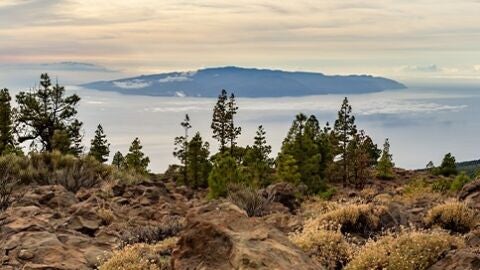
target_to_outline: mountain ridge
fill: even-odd
[[[394,80],[382,77],[376,77],[369,75],[326,75],[322,73],[299,71],[285,71],[274,69],[243,68],[234,66],[202,68],[196,71],[178,72],[172,72],[157,74],[143,75],[108,81],[99,81],[80,85],[86,88],[104,91],[111,91],[132,95],[165,96],[216,97],[220,89],[227,89],[234,92],[238,97],[272,97],[318,95],[323,94],[348,94],[377,92],[387,90],[405,89],[406,86]]]

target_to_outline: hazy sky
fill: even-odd
[[[365,73],[387,76],[402,80],[435,80],[442,78],[469,80],[480,80],[480,0],[418,0],[414,1],[394,0],[371,1],[327,0],[308,1],[248,0],[225,1],[211,0],[0,0],[0,81],[20,77],[28,71],[38,73],[43,70],[84,72],[74,82],[94,79],[120,77],[125,74],[132,75],[176,70],[191,70],[203,67],[233,65],[241,66],[318,71],[330,74]],[[78,62],[83,64],[61,62]]]

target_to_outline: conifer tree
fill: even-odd
[[[228,184],[232,183],[242,183],[244,179],[241,171],[236,160],[232,156],[228,155],[223,155],[216,158],[211,171],[208,178],[209,194],[209,198],[216,198],[227,195]]]
[[[93,157],[97,160],[102,163],[106,162],[110,153],[109,149],[110,145],[107,140],[103,128],[101,124],[99,124],[96,129],[94,138],[91,141],[91,145],[89,153],[89,155]]]
[[[68,153],[78,154],[82,151],[81,142],[82,137],[80,133],[82,123],[75,118],[77,113],[76,107],[81,98],[76,95],[65,96],[65,88],[57,83],[52,86],[51,80],[47,74],[41,74],[40,88],[32,92],[20,92],[16,97],[18,105],[18,116],[17,120],[20,132],[19,138],[19,142],[32,141],[32,145],[39,143],[42,151],[50,151],[54,150],[54,143],[59,148]],[[67,136],[70,143],[68,148],[65,145]],[[56,141],[54,141],[54,135],[56,135]]]
[[[227,135],[230,145],[230,155],[234,157],[234,150],[236,146],[236,141],[238,137],[241,133],[241,128],[235,126],[234,118],[237,113],[238,107],[236,104],[235,97],[233,93],[231,93],[230,97],[227,104],[227,122],[228,120],[227,129]]]
[[[190,141],[188,145],[188,150],[186,159],[189,165],[187,172],[188,176],[187,178],[188,180],[187,185],[193,188],[204,188],[208,186],[208,177],[211,170],[212,166],[208,158],[210,153],[209,150],[209,142],[203,142],[202,138],[199,132],[197,132]]]
[[[352,108],[348,101],[347,97],[344,98],[341,108],[338,112],[338,117],[334,125],[334,135],[337,142],[337,153],[340,157],[340,160],[338,162],[340,165],[342,181],[343,185],[346,186],[349,175],[349,163],[351,163],[349,159],[348,152],[348,146],[350,142],[357,133],[355,122],[355,118],[352,114]]]
[[[113,157],[112,161],[112,165],[116,167],[118,169],[122,169],[124,167],[125,159],[123,155],[120,151],[117,151]]]
[[[390,154],[390,146],[389,139],[387,138],[384,143],[382,153],[379,161],[377,165],[377,173],[380,178],[385,179],[389,179],[393,178],[393,171],[394,165],[393,161],[392,154]]]
[[[229,138],[228,130],[230,122],[229,121],[229,115],[227,106],[227,102],[228,98],[226,90],[223,89],[218,97],[217,103],[214,108],[212,120],[211,127],[213,131],[213,138],[219,142],[220,150],[221,154],[225,152],[227,141]]]
[[[14,136],[13,125],[12,117],[13,119],[11,104],[10,105],[11,99],[8,89],[2,89],[0,92],[0,155],[6,154],[12,152],[16,149],[16,144]]]
[[[439,168],[439,173],[445,176],[456,175],[458,172],[456,166],[456,160],[454,156],[450,153],[447,153],[444,157],[442,162]]]
[[[320,135],[320,130],[317,119],[313,116],[308,117],[303,114],[298,114],[292,125],[287,136],[283,142],[279,157],[284,157],[277,160],[277,167],[292,167],[281,163],[285,161],[290,162],[292,157],[299,173],[300,171],[300,182],[306,185],[309,193],[317,193],[324,187],[324,183],[321,177],[320,167],[321,155],[319,150],[318,139]]]
[[[184,129],[184,136],[179,136],[174,139],[174,143],[175,147],[174,149],[173,156],[178,158],[183,166],[182,171],[183,178],[183,182],[186,184],[188,181],[187,177],[188,167],[188,145],[189,147],[188,131],[191,127],[189,115],[187,114],[186,113],[184,121],[180,124]]]
[[[371,175],[372,159],[370,151],[369,137],[365,133],[362,129],[361,131],[354,135],[352,139],[349,143],[347,148],[349,159],[348,158],[349,164],[349,174],[347,180],[353,184],[357,188],[362,188],[368,179]]]
[[[125,165],[126,169],[138,172],[139,173],[148,173],[148,166],[150,162],[150,159],[142,152],[142,148],[143,148],[140,141],[137,136],[132,143],[129,149],[129,153],[125,156]]]
[[[277,162],[276,169],[276,176],[279,181],[283,181],[291,183],[295,185],[297,185],[301,183],[301,175],[298,168],[297,163],[296,165],[297,162],[293,156],[288,154],[284,154],[280,153],[277,159],[276,164]]]
[[[266,137],[266,133],[262,125],[260,125],[257,130],[256,135],[254,139],[254,143],[252,147],[247,147],[245,152],[246,152],[243,163],[246,168],[246,174],[248,174],[248,177],[252,179],[253,183],[260,186],[264,186],[268,185],[271,181],[270,176],[272,169],[274,161],[269,156],[271,152],[271,146],[267,144]]]

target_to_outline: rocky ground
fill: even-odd
[[[171,249],[166,248],[158,249],[152,256],[142,251],[139,256],[146,256],[148,260],[156,260],[155,255],[164,258],[166,262],[156,268],[139,266],[134,269],[342,269],[357,251],[349,252],[343,259],[332,262],[326,252],[337,244],[332,243],[322,246],[303,245],[306,229],[320,217],[320,221],[335,217],[333,211],[341,212],[344,205],[357,205],[379,219],[363,220],[361,214],[355,224],[339,223],[338,233],[352,249],[359,250],[368,240],[387,232],[399,231],[407,227],[430,229],[425,222],[425,217],[431,208],[450,199],[457,199],[476,210],[480,210],[480,180],[469,183],[457,194],[444,194],[414,190],[408,185],[419,173],[399,170],[394,181],[374,181],[363,190],[341,189],[334,197],[327,201],[316,198],[300,198],[294,188],[284,183],[272,185],[262,192],[274,195],[263,216],[249,217],[244,210],[227,200],[209,201],[205,199],[205,192],[194,192],[184,187],[178,187],[169,182],[156,181],[127,186],[113,182],[104,183],[101,187],[80,190],[75,194],[58,185],[44,186],[28,186],[17,192],[18,200],[0,216],[0,269],[95,269],[106,262],[127,244],[145,243],[149,245],[155,244],[153,240],[174,239]],[[474,226],[463,233],[448,232],[466,243],[440,253],[425,269],[480,269],[480,230]],[[103,267],[99,269],[130,269],[124,266]],[[425,175],[426,182],[435,178]],[[130,259],[121,254],[122,259]]]

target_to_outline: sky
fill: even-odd
[[[248,0],[224,1],[210,0],[0,0],[0,84],[13,84],[20,81],[33,85],[41,72],[48,71],[65,80],[68,85],[96,80],[119,78],[125,76],[175,71],[184,71],[216,66],[235,66],[315,71],[331,74],[369,74],[389,77],[401,81],[425,83],[451,81],[475,82],[480,79],[480,0],[418,0],[414,1],[394,0],[371,1],[331,0],[298,0],[294,1]]]

